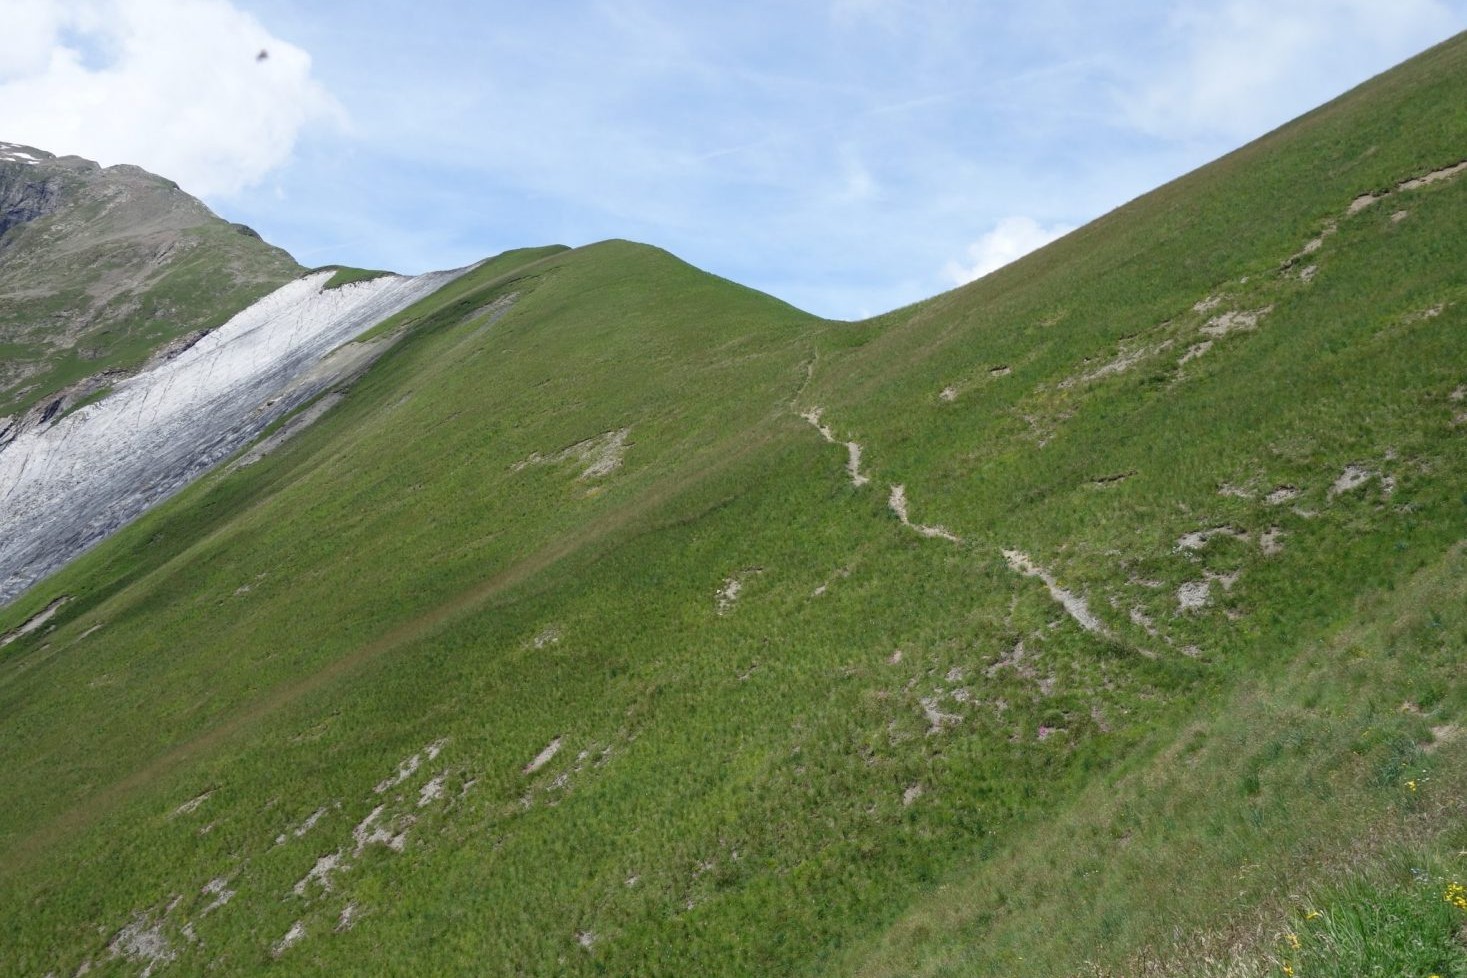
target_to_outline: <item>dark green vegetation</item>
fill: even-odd
[[[287,253],[265,243],[249,229],[223,221],[171,182],[130,165],[102,168],[89,161],[29,151],[41,161],[34,165],[0,160],[0,433],[7,418],[62,398],[61,411],[109,382],[105,378],[137,369],[161,347],[197,331],[215,328],[252,301],[302,273]]]
[[[829,323],[624,241],[501,255],[380,328],[406,334],[321,421],[251,468],[213,474],[46,582],[0,615],[4,629],[71,594],[49,625],[0,651],[0,904],[8,908],[0,971],[68,974],[88,960],[106,972],[250,973],[899,974],[1467,974],[1454,883],[1467,883],[1464,649],[1467,645],[1467,351],[1467,171],[1444,172],[1467,157],[1467,40],[1459,39],[975,285],[862,324]],[[858,486],[829,438],[861,446]],[[908,520],[887,504],[903,486]]]

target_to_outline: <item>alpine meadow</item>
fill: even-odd
[[[0,442],[0,472],[59,472],[52,495],[20,504],[26,482],[0,482],[0,509],[89,529],[43,539],[0,571],[26,584],[0,612],[0,971],[7,975],[340,975],[1363,976],[1467,977],[1467,34],[1457,36],[1303,117],[967,286],[862,322],[827,321],[628,240],[510,251],[461,270],[411,278],[333,266],[313,272],[147,173],[0,144]],[[291,340],[319,328],[319,351],[242,399],[189,402],[187,424],[125,453],[156,468],[96,488],[128,509],[85,510],[90,455],[134,429],[129,396],[157,415],[162,379],[246,336],[289,297]],[[208,421],[206,455],[170,461],[161,447]]]

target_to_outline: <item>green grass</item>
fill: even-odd
[[[1459,978],[1467,973],[1467,948],[1461,940],[1461,930],[1467,923],[1467,908],[1460,904],[1462,862],[1456,859],[1450,865],[1417,859],[1405,859],[1385,878],[1359,878],[1319,893],[1279,942],[1273,973],[1283,978],[1307,974],[1330,978],[1413,975]]]
[[[1352,198],[1457,160],[1467,132],[1461,39],[978,284],[863,324],[828,323],[629,241],[507,252],[376,328],[402,337],[323,419],[252,467],[212,473],[0,612],[0,632],[69,594],[53,625],[0,650],[0,904],[27,909],[4,924],[0,971],[143,970],[107,948],[130,921],[159,930],[179,972],[643,974],[1214,974],[1366,968],[1381,946],[1396,970],[1461,968],[1454,907],[1430,903],[1461,865],[1467,707],[1459,677],[1466,641],[1462,411],[1466,179],[1405,193],[1346,217]],[[1038,580],[1011,571],[1002,551],[1024,550],[1104,622],[1105,636],[1079,628]],[[1273,308],[1179,367],[1216,314]],[[845,454],[799,416],[817,406],[838,440],[860,442],[868,486],[852,485]],[[944,525],[960,542],[919,537],[887,509],[891,485],[905,485],[914,523]],[[1284,263],[1332,220],[1310,282]],[[588,475],[596,451],[621,439],[621,465]],[[1211,602],[1183,612],[1177,589],[1204,582]],[[322,883],[308,874],[332,853],[350,866]],[[1374,474],[1343,492],[1331,487],[1352,464]],[[1183,534],[1220,527],[1232,530],[1188,551]],[[298,922],[307,936],[275,958],[271,948]],[[359,842],[378,827],[402,846]]]
[[[323,285],[323,290],[335,289],[350,284],[368,281],[388,275],[394,274],[388,271],[364,269],[337,265],[326,265],[311,271],[316,272],[334,269],[334,275]]]

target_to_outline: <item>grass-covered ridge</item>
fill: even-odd
[[[69,594],[50,624],[0,649],[0,903],[27,911],[7,921],[0,970],[213,973],[934,974],[1344,974],[1367,967],[1348,934],[1396,934],[1375,944],[1430,949],[1388,967],[1460,973],[1449,884],[1462,879],[1464,577],[1466,176],[1442,176],[1467,148],[1467,44],[1460,39],[975,285],[862,324],[828,323],[628,241],[501,255],[379,328],[403,337],[329,414],[252,467],[211,475],[0,613],[0,634]]]
[[[311,271],[316,272],[330,270],[334,273],[322,287],[324,291],[360,282],[370,281],[374,279],[393,274],[389,271],[366,269],[336,265],[326,265]]]

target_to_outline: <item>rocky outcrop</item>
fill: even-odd
[[[338,381],[340,374],[321,366],[330,352],[459,275],[457,271],[410,277],[390,275],[329,290],[322,288],[333,273],[325,270],[291,282],[250,306],[218,329],[158,356],[149,370],[120,379],[109,396],[50,423],[33,425],[0,448],[0,604],[10,601],[30,585],[170,495],[257,436],[262,430]],[[349,365],[361,358],[335,357]]]
[[[170,181],[133,166],[104,167],[78,157],[58,157],[37,149],[0,141],[0,343],[7,351],[0,363],[0,433],[10,426],[12,438],[58,401],[52,420],[115,379],[108,372],[139,370],[152,351],[181,337],[216,327],[244,307],[303,272],[287,253],[226,222]]]

